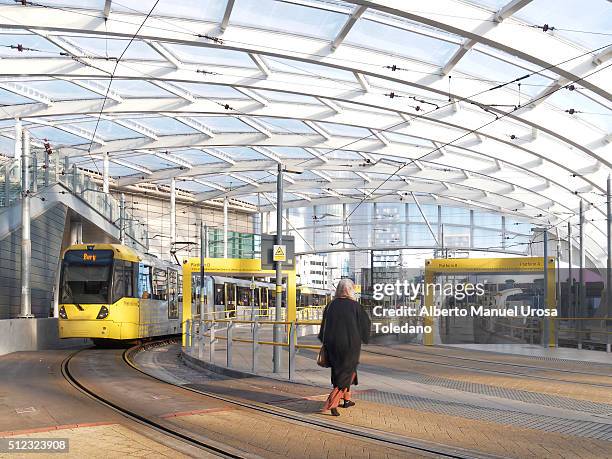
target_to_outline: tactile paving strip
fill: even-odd
[[[355,395],[355,398],[367,401],[440,414],[460,417],[477,420],[488,421],[496,423],[568,435],[577,436],[601,440],[612,441],[612,424],[608,424],[589,421],[574,420],[541,415],[489,408],[455,402],[433,400],[409,395],[375,391],[365,391]]]
[[[607,415],[612,414],[612,404],[599,403],[586,400],[581,400],[558,396],[515,389],[503,388],[484,384],[425,375],[420,373],[396,372],[389,374],[388,369],[383,373],[381,373],[381,369],[377,367],[364,365],[360,367],[364,371],[383,374],[398,379],[405,380],[421,384],[437,386],[476,394],[525,402],[535,404],[584,412]]]

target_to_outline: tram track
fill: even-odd
[[[566,373],[578,374],[592,376],[605,376],[612,377],[612,359],[610,364],[596,362],[574,361],[570,361],[559,358],[539,357],[539,359],[544,359],[551,361],[556,361],[574,365],[599,367],[604,367],[607,371],[598,373],[585,371],[576,369],[549,367],[508,362],[503,362],[470,357],[465,357],[454,354],[455,355],[444,354],[433,352],[429,350],[425,353],[412,349],[402,348],[401,352],[419,353],[443,358],[451,358],[456,360],[469,361],[494,365],[501,365],[525,368],[543,371],[554,371]],[[528,356],[520,356],[522,357],[538,359],[538,357]],[[497,355],[507,356],[507,354],[503,354],[492,352]],[[445,349],[457,350],[449,346]],[[423,349],[422,346],[418,348]]]
[[[458,459],[499,458],[499,456],[438,444],[410,439],[392,434],[388,434],[372,429],[353,427],[347,424],[322,420],[306,415],[301,415],[289,410],[277,407],[272,407],[263,403],[251,402],[223,395],[170,382],[148,373],[137,366],[132,360],[132,356],[150,347],[162,345],[170,341],[154,342],[129,349],[123,353],[123,359],[125,363],[135,370],[150,378],[172,386],[244,409],[259,413],[289,422],[319,430],[323,430],[349,438],[375,442],[394,447],[405,455],[409,453],[413,455],[417,454],[432,457],[454,458]]]
[[[362,352],[387,357],[396,358],[401,360],[417,362],[424,364],[448,367],[477,372],[489,373],[515,377],[526,377],[559,383],[574,384],[585,386],[605,388],[612,388],[612,384],[602,383],[587,382],[569,378],[560,378],[538,375],[527,371],[523,372],[508,369],[504,370],[500,369],[484,368],[484,365],[513,367],[518,368],[524,368],[535,371],[549,372],[568,373],[599,377],[605,377],[610,375],[595,373],[583,373],[576,371],[518,364],[489,361],[482,361],[475,359],[445,356],[440,354],[432,354],[441,359],[439,360],[402,355],[367,349],[362,349]],[[452,362],[447,361],[453,359],[475,362],[485,364],[481,366],[462,365]],[[445,361],[439,361],[443,359],[447,360]]]
[[[165,436],[166,436],[220,457],[231,458],[247,458],[252,456],[238,453],[234,450],[214,443],[201,440],[194,438],[193,434],[181,431],[178,429],[169,427],[147,416],[137,413],[132,410],[117,404],[88,387],[72,374],[70,367],[70,362],[75,356],[84,351],[80,350],[70,355],[61,363],[61,372],[63,376],[75,389],[108,408],[132,421],[145,426]]]

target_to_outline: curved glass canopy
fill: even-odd
[[[30,131],[35,147],[47,142],[73,164],[93,174],[102,174],[104,157],[108,154],[109,172],[117,187],[136,187],[144,183],[164,186],[173,181],[200,201],[228,196],[250,209],[270,210],[275,197],[277,163],[304,170],[301,175],[285,175],[285,205],[289,207],[368,202],[418,202],[496,212],[566,233],[568,224],[578,224],[580,200],[584,201],[588,255],[598,263],[605,263],[606,180],[611,171],[612,5],[604,0],[573,1],[531,0],[436,0],[431,2],[304,0],[144,0],[137,2],[102,0],[0,1],[0,153],[14,155],[16,119]]]

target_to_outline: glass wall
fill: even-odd
[[[354,248],[397,249],[404,248],[444,248],[450,250],[474,250],[523,254],[527,252],[531,233],[531,223],[505,217],[498,214],[463,208],[422,204],[420,209],[415,203],[365,203],[360,205],[352,204],[339,204],[288,209],[288,218],[292,226],[288,231],[296,239],[296,252],[321,251]],[[266,218],[271,222],[270,233],[275,231],[275,215],[272,211]]]

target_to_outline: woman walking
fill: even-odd
[[[370,332],[371,322],[369,317],[360,304],[356,301],[353,282],[349,279],[342,279],[338,284],[334,300],[328,304],[324,311],[321,327],[318,337],[323,344],[331,370],[331,381],[333,388],[324,406],[323,411],[331,410],[332,416],[339,416],[338,407],[341,399],[343,399],[343,409],[355,405],[351,400],[350,384],[358,385],[357,370],[362,342],[367,344]]]

